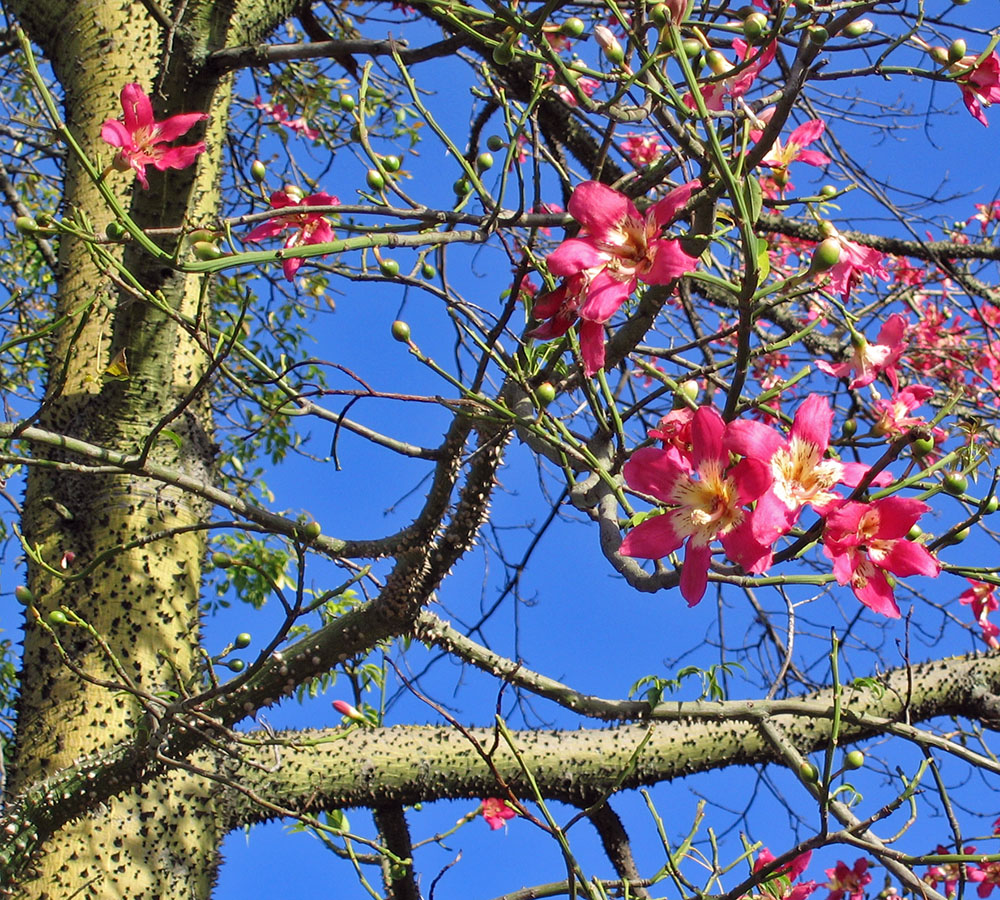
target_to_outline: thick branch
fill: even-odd
[[[802,754],[822,749],[830,740],[833,711],[832,691],[828,689],[795,700],[664,703],[646,713],[652,719],[670,719],[658,724],[631,772],[621,777],[647,731],[648,725],[628,725],[600,730],[514,733],[519,752],[545,796],[582,806],[600,792],[646,785],[728,766],[781,762],[781,755],[761,732],[758,722],[771,721]],[[259,793],[286,807],[312,809],[375,805],[389,801],[406,804],[450,798],[475,798],[490,795],[497,787],[494,776],[463,735],[450,728],[401,726],[384,729],[360,729],[346,734],[341,728],[282,734],[281,768],[271,772],[245,766],[240,777]],[[1000,691],[1000,656],[966,656],[928,663],[910,670],[898,669],[882,677],[880,689],[844,687],[840,746],[888,732],[951,753],[985,769],[1000,772],[997,764],[941,737],[915,727],[912,723],[943,716],[978,717],[984,699]],[[492,757],[498,775],[517,789],[524,786],[519,763],[502,742]],[[229,829],[262,820],[267,814],[240,798],[234,798]],[[266,763],[274,749],[266,744],[257,751],[242,754],[248,762]],[[485,747],[494,745],[493,729],[467,729]]]

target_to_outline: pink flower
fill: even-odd
[[[819,139],[825,131],[825,123],[820,119],[813,119],[795,128],[789,137],[786,144],[782,146],[780,139],[776,139],[760,164],[777,169],[786,168],[792,161],[801,161],[814,166],[822,166],[831,163],[830,157],[820,151],[804,149],[810,144]],[[758,117],[761,122],[768,124],[776,108],[770,107],[760,113]],[[756,143],[763,136],[763,130],[750,130],[750,136]]]
[[[710,66],[717,77],[733,71],[735,74],[699,87],[707,108],[714,111],[723,110],[723,99],[727,94],[734,100],[746,95],[759,73],[775,58],[777,43],[773,41],[759,51],[741,39],[733,39],[732,48],[737,52],[739,65],[733,66],[719,54],[713,58],[709,53]],[[692,96],[688,94],[683,97],[683,103],[693,110],[696,106]]]
[[[995,50],[977,66],[973,67],[979,55],[967,55],[951,66],[950,71],[954,73],[969,69],[970,71],[957,75],[955,79],[961,90],[963,101],[971,115],[988,128],[988,123],[982,108],[1000,100],[1000,57]]]
[[[176,115],[159,122],[155,122],[151,102],[139,84],[131,83],[125,85],[121,92],[123,119],[108,119],[103,124],[101,134],[104,141],[120,150],[114,161],[114,167],[120,171],[134,170],[144,189],[149,187],[145,172],[147,166],[151,164],[159,171],[170,169],[184,169],[193,163],[197,155],[206,150],[206,144],[202,141],[190,146],[167,147],[168,143],[185,134],[197,123],[209,117],[203,113],[192,113]]]
[[[672,446],[682,455],[690,458],[692,451],[691,425],[694,415],[694,410],[684,407],[672,411],[662,418],[655,428],[651,429],[648,433],[649,437],[661,440],[665,449]]]
[[[793,887],[792,883],[804,872],[811,858],[811,851],[807,851],[790,862],[776,869],[762,885],[768,897],[778,900],[803,900],[812,894],[819,885],[814,881],[804,882]],[[755,873],[772,864],[775,858],[767,848],[761,848],[752,868]]]
[[[578,316],[582,318],[581,341],[585,372],[588,378],[604,366],[603,326],[629,297],[640,281],[649,284],[668,284],[696,267],[697,259],[686,254],[676,240],[663,236],[663,231],[699,185],[696,181],[674,189],[642,215],[626,196],[598,182],[589,181],[578,185],[570,199],[568,212],[582,225],[581,235],[564,241],[546,259],[552,275],[565,279],[562,285],[536,306],[533,315],[539,319],[557,318],[557,322],[540,326],[529,335],[543,340],[563,334]]]
[[[924,546],[906,539],[907,533],[929,506],[915,499],[892,496],[870,503],[846,502],[828,515],[823,538],[824,553],[833,562],[833,571],[839,584],[849,584],[860,601],[874,611],[893,619],[901,615],[885,572],[901,576],[920,574],[936,577],[940,572],[940,565]]]
[[[321,214],[308,211],[308,207],[335,205],[339,203],[338,199],[324,192],[317,193],[304,197],[294,186],[286,186],[286,190],[273,192],[270,198],[271,208],[303,207],[303,211],[294,215],[277,216],[254,228],[244,239],[255,242],[278,236],[284,232],[289,231],[284,244],[285,249],[306,245],[330,242],[335,238],[330,222]],[[285,279],[292,282],[303,261],[302,257],[287,256],[282,259]]]
[[[500,798],[485,798],[482,803],[482,815],[489,826],[491,830],[497,830],[504,826],[505,821],[516,817],[516,812],[511,808]]]
[[[845,377],[852,372],[856,373],[849,385],[850,389],[866,386],[872,383],[880,372],[884,372],[894,390],[898,391],[898,378],[896,367],[906,348],[904,337],[909,322],[902,314],[894,313],[886,319],[880,330],[875,345],[871,344],[861,335],[856,339],[854,353],[851,360],[834,365],[822,360],[816,362],[817,368],[835,377]]]
[[[872,410],[875,420],[873,431],[877,434],[895,438],[912,428],[924,424],[924,418],[908,415],[934,395],[935,391],[930,385],[910,385],[895,393],[890,400],[879,399],[874,402]],[[944,432],[936,428],[935,438],[945,438]]]
[[[770,479],[766,466],[757,460],[745,459],[732,466],[726,443],[728,427],[714,407],[700,407],[693,415],[691,423],[691,457],[684,456],[673,447],[664,450],[652,447],[638,449],[624,466],[624,478],[631,488],[654,497],[672,508],[663,514],[645,520],[630,531],[619,549],[623,555],[646,559],[660,559],[686,543],[685,558],[680,577],[680,591],[690,607],[696,605],[704,595],[711,558],[711,542],[719,537],[729,557],[739,562],[746,558],[759,559],[761,552],[748,528],[739,526],[745,521],[744,506],[756,499],[769,487]]]
[[[662,143],[655,134],[643,135],[629,133],[620,145],[623,154],[636,166],[645,166],[651,164],[671,148]]]
[[[811,394],[798,408],[787,440],[772,428],[753,420],[737,420],[729,425],[726,448],[767,465],[773,482],[758,501],[752,516],[754,537],[764,546],[770,547],[778,537],[791,530],[806,504],[822,514],[842,499],[831,487],[839,483],[856,486],[871,468],[861,463],[845,463],[826,457],[834,414],[827,399],[820,394]],[[880,480],[887,484],[890,478],[886,473]],[[762,570],[771,565],[768,558]]]
[[[969,880],[979,882],[977,890],[977,895],[981,898],[989,897],[996,885],[1000,885],[1000,863],[996,862],[991,862],[978,869],[971,866],[967,866]]]
[[[831,291],[840,294],[845,303],[850,300],[851,289],[862,283],[864,273],[883,280],[888,280],[889,275],[883,263],[884,254],[872,248],[866,247],[841,237],[834,229],[830,235],[838,241],[841,251],[839,260],[832,268],[820,274],[819,278],[829,277]]]
[[[254,99],[254,106],[259,110],[270,116],[274,121],[311,140],[316,140],[319,136],[319,132],[309,126],[304,116],[300,116],[295,119],[291,119],[284,105],[278,104],[264,103],[259,95]]]
[[[943,882],[946,896],[953,897],[959,882],[963,877],[960,863],[947,863],[929,867],[923,878],[923,880],[936,890],[938,882]],[[939,844],[934,852],[939,855],[949,854],[953,851]],[[962,852],[966,855],[971,855],[977,849],[973,846],[966,846]],[[972,876],[973,869],[969,869],[969,880],[976,880]]]
[[[998,646],[997,635],[1000,634],[1000,628],[988,621],[989,613],[997,610],[1000,606],[1000,600],[995,595],[997,585],[983,582],[972,579],[967,579],[971,586],[958,597],[960,604],[970,606],[975,620],[981,629],[984,642],[995,650]]]
[[[860,857],[855,863],[853,869],[849,869],[845,863],[838,860],[835,868],[824,870],[830,881],[825,885],[831,890],[827,900],[841,900],[846,895],[851,900],[864,900],[864,888],[873,878],[868,872],[868,861]]]

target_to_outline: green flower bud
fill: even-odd
[[[353,95],[345,93],[340,95],[338,102],[338,104],[341,110],[349,112],[355,109],[356,105],[356,101]]]
[[[498,135],[491,135],[487,140],[487,146],[492,152],[497,152],[503,149],[507,146],[506,142]]]
[[[848,769],[859,769],[865,764],[865,756],[863,752],[855,749],[846,754],[844,760],[844,766]]]
[[[393,173],[398,171],[401,167],[401,158],[395,155],[386,155],[381,160],[382,167],[388,172]]]
[[[479,154],[476,160],[476,166],[481,171],[489,170],[494,164],[494,158],[492,154],[487,152],[484,152]]]
[[[561,23],[559,30],[562,35],[571,38],[579,38],[583,33],[585,29],[585,23],[579,17],[573,16]]]
[[[37,232],[39,229],[37,222],[32,218],[28,216],[17,216],[14,221],[15,227],[19,232],[25,234]]]
[[[554,400],[556,396],[556,392],[554,387],[551,383],[546,381],[541,384],[536,388],[535,393],[539,403],[542,406],[546,406]]]
[[[400,269],[399,263],[395,260],[391,258],[383,258],[379,264],[380,272],[387,277],[394,277],[398,276]]]
[[[965,39],[958,38],[952,42],[948,49],[948,61],[953,64],[959,62],[962,58],[966,56],[967,46]]]
[[[799,775],[802,780],[807,783],[816,783],[819,778],[819,772],[815,765],[807,761],[802,763],[799,768]]]
[[[942,484],[945,491],[950,494],[958,496],[964,494],[968,488],[968,478],[959,472],[947,472],[943,477]]]
[[[240,659],[233,659],[226,663],[228,668],[235,673],[243,671],[245,667],[245,662]]]
[[[48,621],[51,625],[58,626],[66,625],[69,621],[67,615],[61,610],[55,609],[50,611],[47,617]]]
[[[848,37],[853,38],[857,38],[869,33],[874,29],[874,23],[869,19],[862,18],[855,20],[847,25],[844,30],[844,34]]]
[[[210,261],[218,259],[224,255],[222,250],[215,243],[207,241],[198,241],[192,245],[192,251],[197,259],[203,261]]]
[[[396,341],[403,342],[409,342],[411,334],[411,330],[409,324],[402,320],[395,320],[391,326],[391,332],[392,336]]]
[[[228,554],[220,551],[216,551],[211,556],[211,562],[216,568],[223,569],[227,569],[233,565],[233,558]]]
[[[385,186],[385,178],[378,169],[368,169],[366,175],[366,182],[368,186],[374,190],[382,190]]]
[[[258,159],[253,161],[250,168],[250,172],[252,179],[258,183],[264,182],[267,172],[265,164]]]
[[[421,273],[426,280],[434,279],[437,275],[437,271],[435,267],[429,263],[422,264]]]
[[[18,585],[14,590],[14,596],[18,603],[27,606],[34,602],[34,596],[32,591],[25,585]]]
[[[492,59],[497,65],[504,66],[508,65],[513,61],[514,55],[513,42],[505,42],[494,47],[492,53]]]
[[[837,265],[840,260],[842,248],[839,240],[831,237],[823,240],[815,249],[810,266],[810,272],[816,273],[825,272]]]
[[[237,635],[234,640],[234,646],[238,649],[244,649],[250,645],[252,638],[249,633],[244,632]]]

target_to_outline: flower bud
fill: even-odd
[[[391,326],[391,332],[392,336],[396,341],[403,342],[410,341],[411,331],[409,324],[402,320],[395,320]]]
[[[578,17],[572,16],[560,24],[559,31],[563,36],[571,38],[579,38],[583,33],[585,29],[585,23]]]
[[[17,216],[14,221],[15,227],[19,232],[24,234],[37,232],[39,229],[36,221],[32,218],[28,216]]]
[[[297,203],[301,203],[304,197],[303,191],[297,185],[291,184],[284,184],[284,193],[292,200]]]
[[[927,51],[933,60],[941,65],[945,65],[949,63],[949,56],[948,51],[946,48],[939,46],[933,46]]]
[[[743,21],[743,32],[748,42],[752,44],[758,41],[768,28],[768,22],[767,18],[763,13],[754,11]]]
[[[513,60],[514,54],[513,45],[513,41],[496,45],[492,52],[492,59],[498,65],[505,66],[510,64]]]
[[[836,238],[828,237],[817,246],[812,258],[809,271],[813,273],[825,272],[837,265],[840,260],[842,250],[840,242]]]
[[[724,75],[734,68],[725,57],[723,54],[716,50],[711,50],[706,54],[705,61],[709,68],[714,74],[719,76]]]
[[[624,51],[617,39],[610,29],[603,25],[596,25],[593,30],[593,34],[596,42],[602,49],[606,57],[612,64],[617,65],[621,64],[624,60]]]
[[[484,152],[479,154],[476,160],[476,167],[481,171],[487,170],[493,166],[494,162],[494,158],[492,154],[487,152]]]
[[[105,235],[109,241],[119,242],[127,235],[127,230],[118,222],[113,220],[107,223],[105,227]]]
[[[362,713],[357,708],[343,700],[334,700],[332,703],[333,708],[342,715],[356,722],[364,723],[366,720]]]
[[[491,135],[487,140],[487,145],[488,149],[494,152],[498,152],[506,147],[506,142],[498,135]]]
[[[341,110],[349,112],[356,108],[356,101],[353,95],[345,93],[340,95],[338,100],[338,104]]]
[[[965,57],[967,50],[967,45],[965,40],[958,38],[952,42],[947,51],[949,63],[957,63]]]
[[[251,164],[250,171],[251,176],[258,184],[265,180],[267,172],[265,164],[261,160],[257,159]]]
[[[18,603],[26,606],[30,604],[34,601],[34,596],[32,591],[25,585],[18,585],[14,590],[14,596]]]
[[[210,261],[218,259],[223,256],[223,252],[215,243],[207,241],[197,241],[192,246],[192,251],[197,259],[203,261]]]
[[[234,646],[239,649],[244,649],[250,645],[252,638],[249,633],[244,632],[237,635],[234,640]]]
[[[869,33],[874,29],[874,23],[869,19],[862,18],[855,20],[847,25],[844,30],[844,34],[848,37],[857,38]]]

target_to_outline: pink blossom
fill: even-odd
[[[308,207],[335,205],[339,203],[338,199],[324,192],[320,192],[304,197],[292,186],[286,186],[286,190],[273,192],[270,198],[271,208],[278,209],[301,207],[303,211],[297,214],[277,216],[254,228],[246,237],[246,241],[259,242],[265,239],[276,237],[288,231],[283,248],[287,249],[306,245],[330,242],[335,238],[329,220],[319,213],[308,211]],[[302,257],[284,256],[283,269],[285,279],[292,282],[303,261]]]
[[[912,428],[924,424],[924,418],[908,415],[934,395],[935,391],[933,387],[925,385],[910,385],[895,393],[890,400],[878,398],[873,404],[872,411],[875,421],[873,430],[876,434],[896,438]],[[935,439],[942,439],[946,436],[940,429],[936,429]]]
[[[889,275],[883,263],[884,254],[876,250],[845,239],[833,228],[831,236],[837,240],[841,249],[839,261],[829,270],[818,275],[819,279],[830,278],[830,291],[840,294],[844,302],[848,302],[853,288],[862,283],[864,273],[883,280],[888,280]]]
[[[267,103],[263,102],[259,94],[254,101],[254,106],[259,110],[270,116],[274,121],[311,140],[316,140],[319,136],[319,132],[309,126],[304,116],[291,119],[284,105]]]
[[[951,73],[957,73],[955,79],[960,88],[963,101],[971,115],[988,128],[988,123],[982,108],[1000,100],[1000,56],[994,51],[979,64],[975,65],[978,55],[966,55],[950,67]]]
[[[624,466],[623,474],[630,487],[655,498],[671,508],[667,512],[645,520],[630,531],[619,549],[623,555],[646,559],[659,559],[686,545],[680,580],[680,592],[691,607],[702,599],[707,586],[707,575],[711,560],[711,542],[717,538],[721,540],[728,556],[738,562],[745,558],[758,559],[761,553],[748,527],[740,527],[745,520],[744,506],[757,499],[769,487],[770,479],[766,466],[757,460],[745,459],[732,466],[726,443],[728,427],[714,407],[700,407],[693,415],[691,423],[691,457],[684,456],[673,447],[664,450],[652,447],[638,449]]]
[[[183,169],[191,165],[198,154],[205,151],[206,145],[203,141],[187,146],[168,147],[168,143],[185,134],[197,123],[209,117],[203,113],[192,113],[176,115],[159,122],[155,122],[151,102],[139,84],[131,83],[125,85],[121,92],[123,119],[108,119],[103,124],[101,134],[104,142],[121,149],[114,159],[114,167],[120,171],[134,170],[142,186],[147,189],[146,167],[151,164],[158,170]]]
[[[797,410],[788,438],[762,423],[748,419],[734,421],[729,426],[726,445],[728,449],[760,462],[769,468],[772,484],[760,498],[752,515],[753,534],[759,543],[768,548],[782,535],[792,529],[805,505],[823,514],[843,498],[831,489],[837,484],[856,486],[869,471],[870,466],[825,458],[829,443],[834,413],[827,399],[820,394],[810,394]],[[770,564],[770,551],[760,566],[765,570]]]
[[[586,376],[591,376],[604,366],[603,326],[629,297],[640,281],[649,284],[667,284],[696,267],[698,259],[685,253],[677,240],[663,236],[663,231],[698,186],[697,180],[674,189],[642,215],[627,196],[597,182],[589,181],[578,185],[570,199],[568,212],[582,225],[580,236],[563,241],[547,258],[549,271],[565,282],[547,297],[548,303],[535,305],[534,317],[542,319],[558,318],[558,323],[544,324],[529,334],[533,337],[547,339],[564,333],[578,316],[585,321],[581,329],[581,346]]]
[[[813,119],[795,128],[789,137],[787,142],[783,147],[780,138],[776,138],[770,149],[761,161],[761,165],[766,165],[774,169],[786,169],[793,161],[800,161],[815,166],[823,166],[830,163],[831,159],[821,151],[805,149],[822,136],[825,130],[825,123],[820,119]],[[770,107],[757,116],[762,123],[769,123],[776,108]],[[756,143],[763,137],[763,130],[750,130],[750,136]]]
[[[886,576],[887,572],[901,576],[920,574],[936,577],[940,572],[940,565],[925,547],[906,538],[907,533],[929,506],[915,499],[891,496],[870,503],[846,502],[828,515],[823,538],[823,551],[833,564],[833,572],[839,584],[849,584],[860,601],[874,611],[891,618],[897,618],[900,614],[891,586]]]
[[[904,336],[908,326],[908,320],[902,314],[894,313],[886,319],[880,330],[875,344],[871,344],[862,336],[857,336],[854,345],[854,354],[850,360],[842,363],[832,364],[822,360],[816,362],[817,368],[835,377],[845,377],[850,373],[855,373],[849,385],[852,390],[872,383],[880,372],[884,372],[894,390],[898,391],[898,377],[896,367],[907,345],[904,341]]]
[[[662,418],[656,427],[648,431],[648,436],[662,441],[664,448],[673,447],[682,455],[690,458],[692,451],[691,425],[694,415],[694,410],[685,407],[672,411]]]
[[[356,722],[367,723],[365,716],[353,705],[340,699],[332,701],[332,705],[335,710],[342,715]]]
[[[545,66],[545,79],[547,84],[551,84],[553,92],[568,105],[574,107],[578,106],[578,100],[571,88],[563,84],[555,84],[555,69],[551,66]],[[575,78],[577,88],[588,97],[592,96],[600,85],[598,80],[582,75]]]
[[[859,858],[850,870],[844,862],[838,860],[836,867],[824,871],[830,881],[825,885],[831,890],[827,900],[841,900],[846,896],[851,900],[864,900],[864,887],[873,880],[868,870],[868,861],[863,858]]]
[[[1000,601],[995,594],[997,585],[983,582],[972,579],[967,579],[971,586],[958,597],[960,604],[970,606],[974,617],[981,630],[984,642],[994,650],[1000,645],[997,639],[1000,629],[988,620],[989,613],[997,610],[1000,606]]]
[[[767,897],[777,900],[804,900],[812,894],[819,885],[813,880],[793,886],[792,883],[804,872],[810,861],[812,851],[806,851],[788,863],[777,868],[763,885]],[[766,847],[759,851],[753,866],[754,874],[771,865],[776,859]]]
[[[1000,862],[990,862],[977,869],[971,865],[967,866],[969,880],[978,882],[977,895],[981,898],[989,897],[995,886],[1000,885]]]
[[[961,863],[946,863],[929,867],[922,880],[929,884],[932,888],[936,889],[938,884],[943,882],[946,896],[951,898],[955,894],[957,885],[963,877]],[[939,844],[934,852],[939,855],[949,854],[953,851]],[[968,846],[963,849],[963,854],[968,855],[975,853],[976,847]],[[976,880],[971,877],[970,870],[970,880]]]
[[[699,87],[706,106],[710,110],[723,110],[723,98],[727,95],[734,99],[738,99],[746,94],[759,74],[775,57],[777,45],[774,40],[762,49],[758,50],[741,39],[733,39],[732,47],[737,53],[738,65],[734,66],[720,55],[716,57],[713,71],[716,76],[728,76]],[[683,101],[690,109],[695,109],[696,105],[692,96],[688,94],[683,97]]]
[[[497,830],[504,826],[505,821],[516,817],[516,811],[508,806],[505,801],[499,798],[487,798],[482,801],[482,815],[489,826],[491,830]]]
[[[655,134],[643,135],[629,133],[620,145],[623,154],[636,166],[643,166],[650,165],[671,148],[662,143]]]

